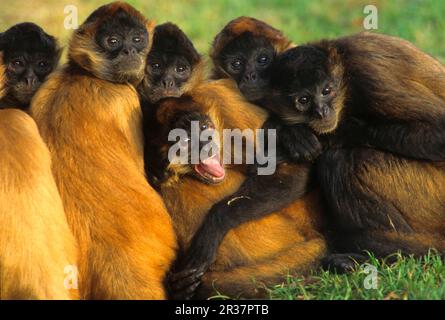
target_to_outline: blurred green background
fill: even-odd
[[[363,30],[364,7],[369,4],[376,5],[379,10],[379,31],[398,36],[414,42],[417,46],[445,62],[445,18],[445,1],[439,0],[382,0],[378,1],[362,0],[223,0],[129,0],[128,2],[140,10],[148,17],[155,19],[158,23],[169,21],[177,23],[191,38],[202,53],[206,53],[214,35],[230,20],[241,15],[249,15],[266,21],[285,32],[294,42],[300,43],[325,37],[335,37]],[[77,6],[80,24],[88,14],[98,6],[111,1],[91,0],[0,0],[0,31],[14,24],[23,21],[30,21],[38,23],[50,33],[58,36],[65,45],[71,31],[63,29],[64,6],[70,4]]]

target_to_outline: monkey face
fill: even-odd
[[[275,58],[275,51],[271,43],[262,37],[257,37],[248,32],[246,32],[229,43],[221,52],[221,66],[228,75],[237,82],[239,89],[246,99],[252,102],[256,101],[262,98],[266,89],[269,84],[269,68]]]
[[[24,23],[15,26],[5,32],[1,37],[2,47],[4,51],[4,61],[6,68],[6,76],[7,98],[21,105],[25,106],[29,104],[31,99],[37,90],[51,72],[56,68],[60,55],[55,38],[46,34],[39,26],[29,23]]]
[[[104,20],[99,26],[95,35],[95,40],[99,48],[104,61],[100,75],[104,79],[109,81],[122,83],[126,82],[133,83],[139,83],[143,77],[146,58],[148,47],[148,34],[147,30],[143,24],[131,16],[125,10],[119,10],[113,17]]]
[[[201,62],[201,57],[194,47],[192,43],[179,27],[171,23],[166,23],[156,27],[154,32],[153,45],[147,59],[147,63],[144,80],[138,89],[139,93],[153,104],[164,98],[175,97],[180,97],[191,85],[187,86],[188,82],[193,78],[193,73],[198,71],[199,67],[196,66]]]
[[[178,55],[170,53],[155,52],[149,53],[146,69],[146,75],[141,89],[142,93],[150,102],[155,103],[164,98],[175,97],[180,97],[183,92],[182,87],[189,79],[192,73],[192,66],[185,56]]]
[[[7,68],[7,85],[9,89],[8,93],[22,104],[29,104],[30,101],[34,94],[43,82],[48,74],[52,72],[55,66],[52,60],[53,58],[42,53],[28,53],[24,52],[20,53],[18,52],[6,58]]]
[[[161,134],[164,140],[163,146],[161,149],[162,158],[164,163],[168,163],[167,168],[169,175],[180,176],[189,175],[207,184],[216,184],[222,182],[225,178],[225,170],[223,165],[220,160],[220,148],[218,142],[208,137],[213,137],[216,127],[214,123],[209,116],[199,111],[200,109],[191,98],[187,96],[179,98],[164,99],[160,103],[157,110],[158,117],[167,118],[167,123],[163,126],[164,130]],[[187,163],[182,163],[170,162],[169,155],[173,151],[175,155],[179,152],[187,155]],[[168,141],[168,137],[174,129],[179,129],[187,134],[179,136],[175,141]],[[206,138],[200,139],[204,134]]]
[[[194,137],[192,131],[193,129],[191,125],[193,120],[198,126],[198,130],[197,134],[201,135],[202,132],[206,130],[209,133],[215,130],[215,126],[208,116],[199,112],[184,112],[180,113],[174,122],[171,128],[183,128],[188,134],[188,138],[179,141],[180,147],[188,150],[189,158],[189,174],[207,184],[217,184],[223,181],[225,177],[225,170],[220,160],[219,149],[211,151],[210,147],[211,145],[209,141],[198,141],[190,137]],[[191,156],[193,147],[197,149],[201,155],[199,163],[193,164]]]
[[[303,89],[297,88],[288,96],[289,102],[289,107],[283,110],[283,116],[289,124],[303,123],[307,123],[318,133],[325,133],[330,131],[336,127],[337,119],[337,115],[334,106],[334,101],[336,97],[336,87],[334,82],[330,81],[326,81],[313,87]]]
[[[341,80],[331,74],[327,54],[316,48],[303,46],[291,49],[279,56],[271,71],[271,83],[267,98],[259,103],[279,116],[287,123],[291,125],[304,123],[309,125],[314,131],[320,134],[329,132],[335,129],[337,125],[340,111],[343,94],[341,87]]]

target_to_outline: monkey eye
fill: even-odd
[[[235,70],[239,70],[241,68],[242,64],[241,60],[238,59],[234,60],[231,64],[232,68]]]
[[[11,65],[16,68],[21,67],[25,66],[24,65],[23,61],[19,59],[14,59],[16,60],[11,61]]]
[[[150,66],[154,69],[159,69],[161,67],[160,63],[154,63]]]
[[[307,104],[310,100],[310,98],[306,96],[304,96],[299,98],[298,98],[297,102],[304,105],[305,104]]]
[[[186,71],[186,67],[184,66],[177,66],[175,70],[177,73],[182,73]]]
[[[190,138],[185,138],[187,139],[182,139],[179,141],[179,145],[181,148],[185,148],[189,146],[189,144]]]
[[[140,38],[142,37],[134,37],[133,40],[133,42],[138,43],[140,43],[142,39]]]
[[[40,61],[38,64],[39,67],[42,68],[46,68],[48,66],[48,62],[46,61]]]
[[[332,90],[330,87],[327,87],[322,90],[322,95],[325,96],[330,94]]]
[[[262,64],[266,64],[269,60],[269,58],[265,55],[261,55],[258,59],[258,63]]]
[[[119,39],[115,37],[109,37],[107,41],[110,46],[112,47],[116,47],[119,43]]]

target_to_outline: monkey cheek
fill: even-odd
[[[32,85],[34,86],[29,86],[25,84],[20,82],[13,87],[11,91],[12,95],[17,101],[21,103],[26,104],[30,103],[30,101],[40,85],[41,84]]]
[[[145,62],[139,55],[131,58],[125,58],[119,57],[112,61],[110,69],[114,71],[109,75],[107,80],[114,82],[118,82],[123,83],[127,82],[132,84],[136,86],[142,82],[144,78],[144,68]]]

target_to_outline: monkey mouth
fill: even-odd
[[[178,91],[172,90],[170,91],[165,91],[162,93],[162,97],[165,98],[179,98],[181,95],[182,94]]]
[[[221,165],[220,158],[218,154],[217,154],[202,161],[194,166],[195,171],[204,182],[212,184],[216,184],[222,182],[225,177],[225,168]]]
[[[320,121],[314,121],[310,123],[310,127],[316,132],[319,134],[325,134],[331,132],[335,130],[338,124],[337,117],[335,114],[327,119]]]
[[[181,92],[172,90],[173,91],[153,90],[146,95],[150,101],[150,102],[155,103],[156,103],[164,99],[173,98],[177,98],[181,97],[182,93]]]

